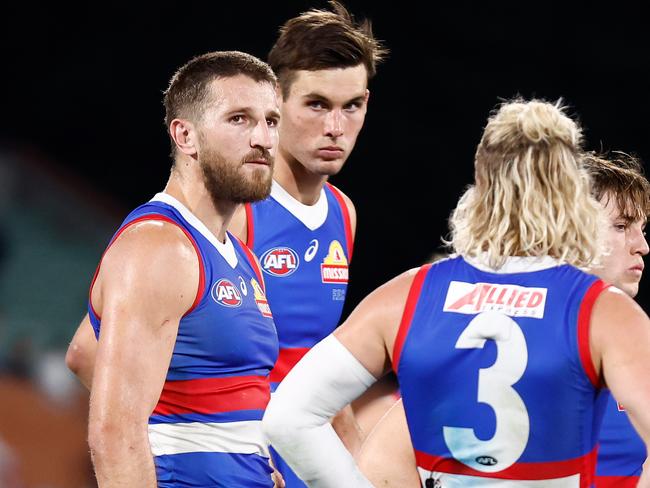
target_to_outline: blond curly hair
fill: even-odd
[[[582,133],[578,124],[565,114],[565,109],[559,101],[553,104],[539,100],[526,101],[517,99],[503,104],[490,116],[475,155],[475,183],[467,189],[450,218],[451,238],[449,243],[458,254],[474,257],[485,255],[490,266],[498,270],[508,256],[549,256],[581,268],[587,268],[597,264],[603,251],[601,232],[604,217],[601,206],[591,195],[589,176],[582,166]]]

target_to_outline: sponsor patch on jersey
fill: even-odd
[[[621,403],[617,402],[617,410],[620,412],[625,412],[625,408],[624,407]]]
[[[211,296],[217,303],[226,307],[239,307],[242,302],[241,294],[237,286],[233,285],[233,283],[227,279],[220,279],[211,287]]]
[[[316,239],[312,239],[309,246],[305,252],[304,256],[305,262],[311,262],[312,260],[315,256],[318,250],[319,246],[319,241]]]
[[[547,288],[526,287],[510,284],[478,283],[470,283],[455,281],[451,281],[447,293],[443,310],[446,311],[467,314],[475,314],[486,311],[497,311],[510,316],[519,316],[543,319],[547,292]]]
[[[273,276],[283,277],[288,276],[295,272],[299,265],[299,259],[297,254],[293,249],[286,247],[277,247],[268,250],[262,254],[261,259],[260,259],[263,271]]]
[[[327,256],[326,256],[321,264],[321,275],[323,283],[348,283],[348,263],[347,258],[340,243],[336,240],[333,240],[330,244]]]
[[[258,282],[255,278],[251,278],[250,282],[253,288],[255,301],[260,311],[264,317],[272,318],[272,313],[264,292],[262,288]]]

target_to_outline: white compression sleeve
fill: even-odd
[[[377,380],[364,367],[334,336],[330,335],[310,350],[284,379],[272,397],[263,419],[263,428],[272,445],[300,478],[313,488],[371,488],[372,484],[365,478],[331,426],[330,419],[345,406],[355,399]]]

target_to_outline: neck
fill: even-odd
[[[305,205],[314,205],[320,197],[320,193],[328,178],[326,175],[320,175],[310,172],[299,162],[296,159],[285,153],[280,149],[277,153],[273,176],[274,180],[294,198],[301,203]]]
[[[222,200],[215,202],[211,197],[203,182],[202,175],[190,171],[191,165],[179,161],[176,168],[172,171],[164,191],[176,199],[195,215],[220,242],[225,242],[227,228],[238,205],[231,201]]]

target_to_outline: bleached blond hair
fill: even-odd
[[[457,253],[472,257],[484,256],[491,268],[500,269],[507,256],[549,256],[581,268],[591,267],[598,262],[603,250],[601,231],[604,216],[601,207],[590,193],[589,176],[581,165],[582,132],[577,123],[567,116],[560,100],[554,104],[538,100],[526,101],[518,99],[502,104],[489,118],[475,156],[475,183],[467,189],[450,217],[451,239],[449,243]]]

